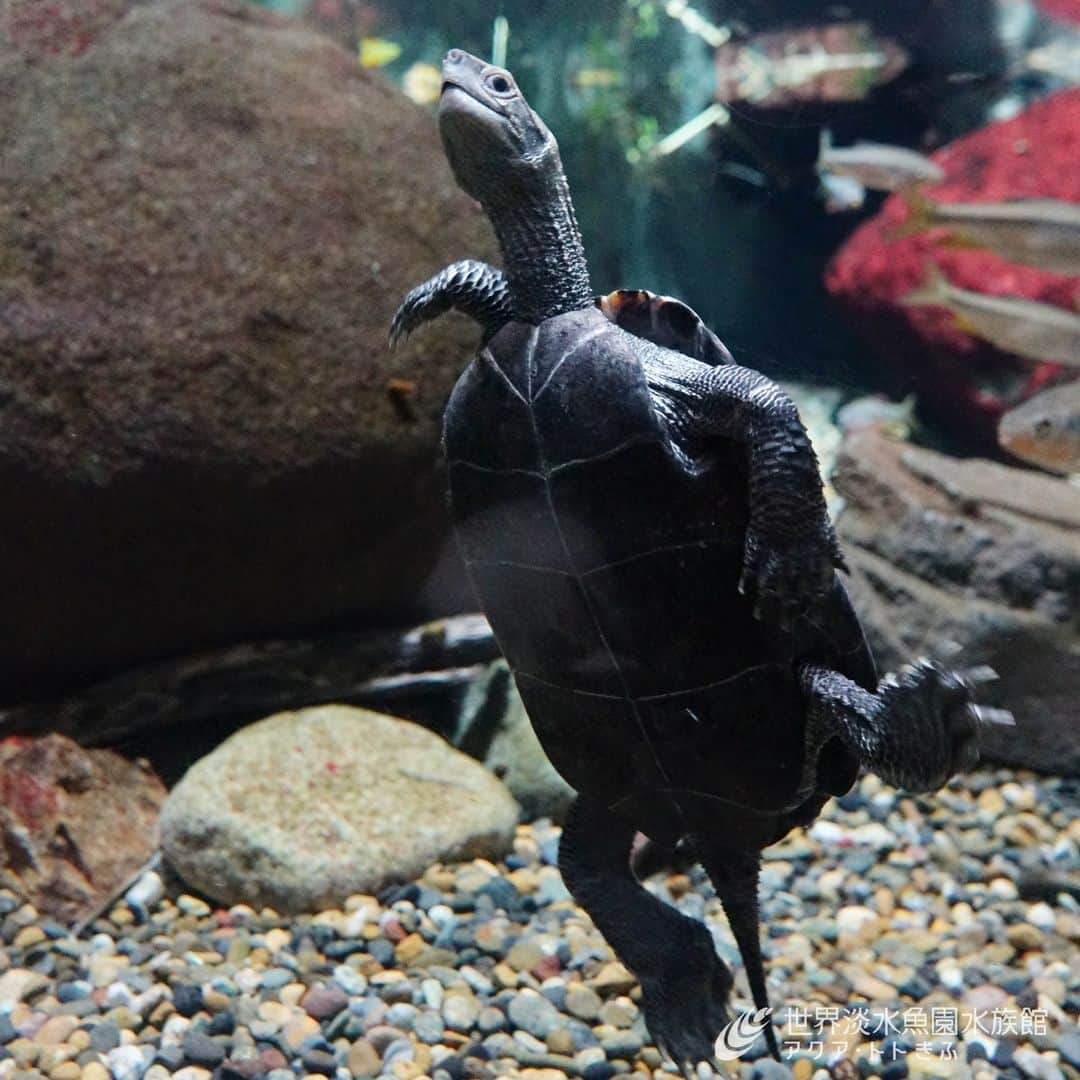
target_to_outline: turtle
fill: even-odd
[[[980,713],[971,679],[925,657],[882,680],[840,575],[845,563],[826,508],[816,456],[792,400],[776,383],[735,361],[719,339],[682,301],[643,290],[621,290],[596,298],[556,140],[505,69],[453,48],[445,57],[437,126],[457,184],[486,211],[501,247],[504,270],[475,260],[457,261],[406,294],[390,325],[391,345],[451,307],[472,317],[481,327],[481,345],[449,395],[442,422],[451,515],[467,571],[546,754],[577,793],[561,833],[559,865],[568,889],[641,984],[643,1017],[656,1045],[686,1073],[713,1056],[715,1040],[729,1021],[733,974],[717,955],[708,928],[650,894],[633,872],[631,853],[640,834],[663,850],[691,852],[713,882],[739,947],[755,1007],[769,1009],[759,936],[758,879],[762,849],[815,818],[828,798],[848,791],[862,766],[911,791],[932,791],[977,760]],[[766,1011],[763,1031],[774,1057],[779,1051]]]

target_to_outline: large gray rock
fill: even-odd
[[[962,461],[863,431],[845,440],[832,481],[847,503],[836,525],[853,573],[849,587],[881,668],[889,669],[955,642],[962,650],[949,661],[956,666],[990,664],[1000,675],[1000,683],[981,689],[979,698],[1005,706],[1015,712],[1016,728],[989,725],[984,731],[983,754],[992,760],[1068,775],[1080,774],[1080,733],[1076,721],[1076,703],[1080,698],[1080,488],[1043,474],[980,460]]]
[[[512,842],[519,807],[499,780],[438,736],[412,723],[362,709],[331,705],[271,716],[238,732],[193,766],[169,796],[161,816],[162,847],[169,862],[186,881],[221,904],[268,904],[286,913],[339,905],[350,893],[373,893],[392,883],[416,877],[434,861],[503,856]]]
[[[445,612],[459,604],[463,585],[453,572],[433,583],[448,545],[437,445],[441,405],[477,337],[465,320],[445,319],[392,357],[385,346],[388,321],[403,291],[454,257],[490,255],[495,244],[483,216],[455,187],[428,115],[332,41],[240,0],[61,0],[56,5],[0,0],[0,478],[4,493],[4,556],[0,563],[0,704],[38,697],[159,657],[321,627]]]

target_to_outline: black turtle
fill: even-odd
[[[472,315],[483,326],[483,346],[453,390],[444,416],[453,519],[469,572],[547,754],[578,794],[563,831],[559,862],[568,887],[642,985],[644,1015],[653,1039],[682,1066],[708,1057],[724,1022],[733,977],[716,955],[708,929],[653,897],[634,877],[629,858],[636,830],[662,845],[690,847],[713,881],[740,947],[756,1006],[768,1005],[758,935],[757,880],[761,849],[815,817],[828,796],[848,790],[862,764],[909,790],[930,790],[975,760],[978,711],[965,680],[925,660],[880,684],[862,630],[834,569],[843,565],[824,501],[816,459],[794,405],[777,384],[732,361],[728,351],[685,304],[641,292],[619,292],[595,301],[556,141],[505,71],[455,49],[445,59],[438,125],[458,184],[483,205],[500,240],[506,271],[471,261],[453,264],[406,296],[392,324],[391,342],[452,307]]]

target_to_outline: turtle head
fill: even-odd
[[[457,181],[465,192],[485,205],[543,190],[563,172],[555,137],[525,99],[512,76],[507,70],[488,64],[459,48],[448,51],[442,67],[443,86],[439,104],[439,127],[445,151]]]

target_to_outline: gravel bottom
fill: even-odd
[[[432,866],[421,879],[375,897],[354,895],[341,908],[293,918],[240,906],[221,911],[177,888],[160,897],[146,880],[139,889],[147,903],[120,903],[78,939],[0,890],[0,1080],[167,1080],[289,1080],[297,1076],[456,1080],[461,1077],[552,1078],[672,1075],[643,1029],[637,984],[566,892],[556,867],[558,829],[542,821],[520,828],[507,861]],[[764,949],[785,1064],[765,1059],[762,1039],[728,1070],[748,1080],[897,1080],[905,1076],[1080,1080],[1080,894],[1076,787],[1065,781],[984,769],[930,797],[906,797],[867,776],[813,826],[766,852],[762,878]],[[734,943],[711,887],[697,869],[652,878],[648,886],[686,913],[708,921],[721,955],[737,968],[737,1004],[749,1006]]]

